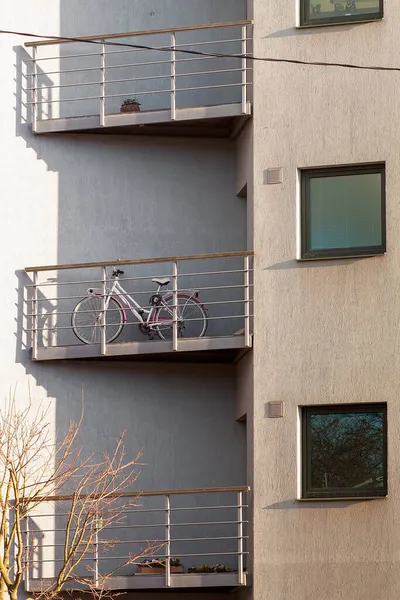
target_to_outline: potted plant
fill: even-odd
[[[221,564],[211,565],[204,564],[202,565],[197,567],[193,566],[188,569],[188,573],[225,573],[232,572],[231,568]]]
[[[132,97],[128,97],[123,100],[120,108],[120,112],[123,113],[140,112],[140,107],[141,105],[137,99],[138,98]]]
[[[152,559],[154,560],[146,560],[143,562],[137,564],[137,574],[165,574],[166,568],[166,561],[164,560]],[[170,573],[183,573],[183,566],[179,558],[174,558],[170,557]]]

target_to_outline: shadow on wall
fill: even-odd
[[[70,418],[78,420],[81,409],[81,385],[85,390],[85,416],[78,443],[84,446],[84,455],[95,452],[95,460],[103,452],[111,453],[116,439],[121,431],[126,430],[125,443],[127,460],[143,449],[141,472],[135,490],[147,490],[220,487],[245,484],[246,478],[246,449],[245,426],[235,421],[235,369],[233,365],[111,364],[64,364],[39,366],[36,376],[37,383],[46,389],[49,395],[57,398],[57,432],[61,437]],[[191,507],[195,510],[173,512],[173,523],[194,523],[189,527],[175,526],[172,537],[184,540],[173,547],[173,555],[200,553],[204,556],[181,558],[187,568],[193,564],[220,562],[235,567],[236,495],[228,496],[218,493],[211,496],[184,496],[172,499],[174,507]],[[139,540],[153,534],[155,539],[163,539],[164,530],[153,525],[163,522],[163,508],[160,504],[160,498],[140,500],[141,508],[157,508],[155,513],[130,515],[128,521],[135,529],[115,532],[119,539]],[[224,540],[206,541],[191,542],[191,538],[220,538],[225,536]],[[232,508],[201,510],[196,507],[227,506]],[[56,520],[58,530],[63,530],[63,517]],[[142,531],[142,525],[151,525],[152,529]],[[134,546],[127,544],[124,550],[132,551]],[[61,542],[62,532],[55,541]]]

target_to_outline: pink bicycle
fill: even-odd
[[[105,315],[106,343],[112,342],[120,335],[127,321],[125,307],[136,317],[141,332],[152,338],[154,332],[161,340],[170,340],[173,336],[174,310],[174,294],[168,290],[161,290],[171,282],[169,278],[153,278],[152,281],[158,285],[158,289],[149,300],[149,307],[143,308],[132,296],[128,294],[119,281],[119,276],[125,273],[119,269],[114,268],[110,278],[111,287],[106,290],[105,302],[103,305],[103,294],[102,290],[92,288],[88,289],[88,296],[79,301],[71,314],[71,325],[74,333],[80,341],[86,344],[100,344],[103,310],[105,306]],[[207,316],[205,307],[198,299],[198,291],[177,291],[176,296],[176,316],[178,336],[184,338],[203,337],[207,329]]]

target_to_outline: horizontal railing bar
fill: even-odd
[[[253,20],[243,20],[241,21],[225,22],[209,24],[205,24],[172,28],[125,32],[109,34],[101,34],[93,36],[80,36],[78,40],[59,37],[57,40],[51,39],[29,42],[24,43],[25,47],[34,47],[64,44],[67,43],[79,43],[82,41],[100,41],[110,39],[114,39],[150,35],[156,35],[166,33],[176,33],[186,31],[192,31],[209,29],[224,28],[239,26],[253,25]]]
[[[118,68],[132,67],[143,66],[152,65],[152,66],[160,64],[170,64],[172,60],[160,60],[158,61],[148,61],[140,63],[130,63],[122,65],[121,64],[113,65],[107,65],[106,70]]]
[[[193,91],[205,89],[212,89],[230,87],[242,87],[248,85],[244,83],[233,83],[231,84],[219,84],[207,86],[188,87],[186,88],[176,88],[176,92],[187,91]]]
[[[100,98],[100,96],[92,96],[87,97],[70,98],[54,99],[47,99],[27,102],[28,105],[49,104],[66,102],[77,101],[96,100]],[[229,84],[219,84],[208,86],[202,86],[182,88],[176,88],[175,92],[190,91],[194,91],[208,89],[213,89],[230,87],[242,87],[248,84],[243,83],[231,83]],[[137,91],[133,92],[135,96],[140,96],[152,94],[161,94],[163,93],[168,94],[172,91],[169,89],[162,89],[164,90]],[[116,94],[108,94],[104,95],[104,98],[113,98],[117,97],[121,98],[123,94],[120,93]]]
[[[50,75],[61,74],[63,75],[69,73],[73,73],[91,71],[101,70],[101,66],[97,66],[95,67],[79,68],[73,69],[69,69],[53,71],[48,71],[41,73],[37,73],[36,78],[42,77],[46,77]],[[51,84],[48,88],[52,88]]]
[[[46,325],[42,327],[30,328],[23,329],[25,332],[40,331],[51,331],[68,330],[72,329],[72,325],[64,326],[54,326]],[[207,316],[205,320],[243,319],[254,316],[253,314],[248,315],[244,314],[231,314],[233,315],[228,315],[211,317]],[[179,321],[179,317],[176,322],[173,318],[169,319],[167,324],[161,322],[149,323],[155,327],[161,327],[161,332],[164,326],[170,327],[174,323]],[[205,317],[200,317],[196,318],[185,318],[184,321],[186,322],[203,321]],[[139,322],[125,322],[123,327],[138,326]],[[94,329],[103,327],[99,322],[95,324],[91,324],[90,327]],[[244,303],[252,301],[242,301],[243,305]],[[212,337],[221,337],[219,336],[209,336]],[[172,308],[172,305],[169,306]]]
[[[239,539],[238,536],[222,536],[218,537],[185,538],[172,538],[168,541],[172,543],[203,541],[209,541],[249,539],[249,536],[243,536]],[[144,539],[142,540],[113,540],[113,545],[137,544],[142,543],[165,544],[168,540],[158,539],[150,540]],[[65,544],[61,543],[55,543],[53,544],[40,544],[40,548],[49,548],[64,547]],[[102,545],[109,544],[109,540],[105,540],[99,539],[97,544]],[[25,545],[26,549],[38,549],[38,544],[36,545]],[[43,530],[36,530],[29,533],[36,533],[40,534]],[[93,541],[92,546],[96,545]]]
[[[200,507],[178,507],[170,508],[169,511],[196,510],[222,509],[239,508],[248,508],[248,504],[243,504],[241,505],[220,505]],[[125,515],[126,514],[146,513],[151,512],[166,512],[166,508],[160,508],[138,509],[127,509],[123,511]],[[35,514],[35,518],[46,518],[55,516],[60,517],[64,517],[69,516],[70,513],[56,513],[58,514],[53,513],[41,514]]]
[[[25,267],[25,272],[61,270],[85,268],[115,266],[141,264],[151,264],[155,263],[176,262],[192,260],[203,260],[217,258],[224,258],[254,256],[254,250],[248,251],[239,251],[205,254],[177,256],[145,258],[146,259],[122,259],[124,260],[115,259],[111,261],[80,263],[63,264],[59,265]]]
[[[60,60],[85,57],[94,56],[101,57],[101,49],[99,48],[98,52],[88,53],[81,53],[66,55],[60,55],[45,57],[38,57],[35,59],[31,58],[24,61],[26,63],[40,62],[50,60]],[[252,38],[247,38],[250,39]]]
[[[61,281],[46,282],[35,284],[26,284],[24,288],[36,288],[50,286],[57,286],[91,284],[102,284],[103,280],[99,279],[97,280],[89,280],[73,281],[59,282]],[[229,269],[231,270],[226,270],[206,272],[182,273],[178,273],[178,279],[182,277],[202,276],[222,274],[243,273],[247,272],[247,269]],[[118,281],[121,282],[145,280],[150,280],[157,278],[169,277],[172,279],[173,275],[167,274],[163,275],[154,275],[123,278],[119,278]],[[248,271],[254,271],[251,267]]]
[[[179,48],[192,47],[196,47],[205,45],[216,44],[230,43],[237,42],[250,41],[253,39],[250,37],[242,38],[235,38],[219,40],[215,40],[199,42],[195,42],[182,44],[177,44],[174,46],[177,50]],[[110,51],[106,51],[106,56],[108,56],[116,54],[120,54],[136,52],[143,52],[150,51],[146,48],[139,48],[135,49],[122,50]],[[157,50],[167,50],[171,49],[171,45],[165,45],[163,46],[155,46],[154,49]]]
[[[49,104],[66,102],[77,101],[96,100],[100,98],[99,96],[70,98],[54,99],[47,99],[27,102],[28,105],[37,104]],[[208,86],[202,86],[183,88],[176,88],[175,92],[190,91],[194,91],[208,89],[213,89],[230,87],[242,87],[248,84],[243,83],[233,83],[231,84],[219,84]],[[168,94],[172,91],[169,89],[162,89],[164,90],[137,91],[133,92],[135,96],[140,96],[152,94],[161,94],[163,93]],[[117,97],[121,98],[123,95],[120,93],[116,94],[108,94],[104,95],[104,98],[113,98]]]
[[[247,286],[244,284],[237,284],[239,285],[223,286],[195,287],[197,288],[194,290],[190,290],[183,288],[178,291],[180,292],[200,291],[207,290],[231,289],[233,288],[244,288]],[[71,296],[67,296],[63,297],[62,296],[46,298],[38,298],[36,302],[46,302],[56,300],[78,299],[82,299],[90,296],[75,295]],[[141,291],[137,291],[130,293],[135,295],[144,294],[153,294],[157,291],[153,289],[153,290]],[[116,297],[121,296],[124,294],[117,293],[112,294]],[[249,287],[253,287],[254,284],[249,284]],[[169,291],[171,294],[172,292],[170,289]],[[31,301],[30,299],[26,301]],[[98,295],[101,296],[101,294]]]
[[[244,485],[242,486],[214,487],[210,488],[189,488],[170,490],[162,490],[131,492],[122,492],[117,494],[109,493],[107,498],[134,498],[171,495],[183,495],[217,493],[246,492],[251,490],[250,486]],[[39,497],[41,496],[35,498],[35,502],[40,501],[46,502],[55,501],[65,501],[74,499],[72,495],[53,495],[55,496]],[[81,500],[88,498],[96,499],[101,497],[95,494],[82,494],[80,497]]]
[[[186,553],[184,554],[180,553],[180,557],[184,557],[209,556],[220,556],[237,555],[248,554],[248,552],[207,552],[205,553]],[[37,561],[32,560],[30,565],[35,565],[43,563],[63,563],[62,558],[53,558],[51,559],[41,559]],[[112,556],[108,555],[105,557],[107,561],[116,560],[125,560],[129,557],[125,556]],[[167,554],[151,554],[150,556],[153,558],[165,558]],[[93,560],[93,556],[91,556],[82,558],[82,560]],[[131,565],[137,564],[136,562],[132,562]],[[142,560],[139,556],[138,561]],[[122,567],[125,565],[121,565],[121,569]],[[149,571],[151,568],[149,566]]]
[[[206,552],[204,553],[179,553],[181,558],[182,557],[210,556],[216,556],[241,555],[248,554],[248,552]],[[127,556],[118,556],[112,557],[114,556],[107,555],[105,558],[108,560],[126,560]],[[151,554],[150,556],[153,558],[162,558],[166,557],[166,554]],[[39,561],[42,562],[62,562],[62,559],[48,559],[45,561]],[[139,557],[137,561],[141,560]],[[131,564],[137,564],[132,562]],[[151,570],[151,567],[148,568]]]
[[[157,75],[153,76],[128,78],[113,80],[106,80],[104,83],[108,85],[112,85],[117,83],[128,82],[136,83],[138,81],[152,80],[161,79],[168,79],[172,77],[169,73],[164,75]],[[206,71],[201,72],[181,73],[176,73],[176,78],[181,77],[190,76],[209,75],[232,72],[241,72],[245,70],[249,71],[251,69],[234,68],[236,69],[229,69]],[[52,86],[52,90],[55,87],[78,87],[79,83],[75,84],[67,84],[63,86]],[[27,88],[28,90],[32,90],[34,88]]]
[[[99,52],[91,53],[83,53],[67,55],[62,55],[47,57],[38,57],[35,59],[26,59],[25,63],[39,62],[50,60],[60,60],[76,58],[83,58],[93,56],[100,56],[100,49]],[[236,38],[190,43],[180,44],[176,44],[174,48],[195,47],[204,45],[229,43],[247,41],[251,41],[252,37],[248,37],[244,38]],[[115,54],[120,54],[136,52],[147,52],[150,50],[146,48],[134,48],[126,50],[107,51],[107,46],[106,49],[106,57]],[[170,49],[170,45],[165,45],[161,46],[154,46],[151,50],[166,50]]]
[[[60,99],[51,99],[37,100],[36,102],[32,101],[27,102],[28,105],[30,105],[37,104],[35,105],[44,104],[52,104],[57,103],[78,101],[97,100],[99,99],[99,96],[94,96],[90,97],[89,95],[89,97],[68,98],[68,99],[64,98]]]
[[[85,82],[69,84],[52,85],[51,88],[46,88],[52,90],[57,89],[73,87],[89,86],[93,86],[94,85],[98,86],[102,83],[99,81],[94,81],[92,82]],[[25,91],[38,91],[42,88],[34,87],[29,87],[24,90]],[[128,81],[134,81],[132,79]]]
[[[208,306],[212,305],[227,304],[243,303],[250,302],[243,299],[238,300],[231,300],[211,301],[207,301],[206,304]],[[56,317],[62,315],[70,315],[72,312],[72,310],[66,311],[58,311],[53,313],[49,313],[49,316]],[[39,315],[32,313],[27,313],[23,316],[28,317],[38,316],[39,317],[46,318],[46,315]],[[107,313],[115,312],[119,312],[120,308],[107,308]],[[89,313],[93,313],[93,309],[91,310],[80,310],[79,312],[80,314]],[[182,305],[167,304],[169,308],[180,308]],[[142,306],[141,309],[149,310],[155,307],[147,306]],[[190,320],[189,318],[185,320]]]

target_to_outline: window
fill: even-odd
[[[318,25],[354,22],[369,21],[383,18],[383,0],[300,0],[301,4],[301,25]]]
[[[385,253],[386,247],[385,224],[385,168],[383,164],[360,165],[336,168],[320,168],[301,171],[301,227],[302,231],[301,250],[301,258],[307,259],[345,257],[356,256],[368,256]]]
[[[387,495],[387,437],[386,404],[358,404],[352,405],[306,407],[302,408],[302,498],[319,499],[369,497],[383,497]]]

